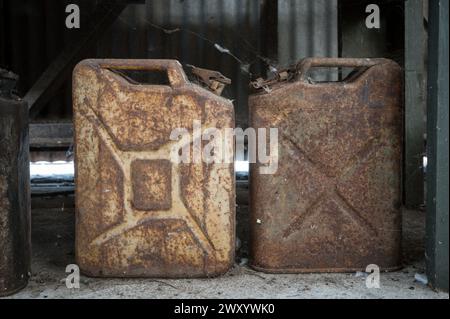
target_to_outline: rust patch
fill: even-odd
[[[138,160],[131,163],[131,174],[133,194],[133,204],[136,209],[145,210],[167,210],[171,208],[171,203],[172,199],[171,194],[172,193],[171,186],[171,163],[167,160]]]
[[[259,89],[249,100],[251,127],[266,128],[274,127],[279,129],[279,164],[277,173],[273,175],[262,175],[258,174],[259,163],[251,166],[251,263],[254,268],[270,272],[327,272],[365,270],[367,265],[376,264],[386,271],[400,267],[401,222],[399,205],[401,201],[400,182],[402,127],[402,73],[400,67],[392,61],[383,59],[337,59],[313,58],[300,61],[294,68],[269,81],[260,80],[252,86]],[[355,67],[357,72],[341,82],[311,83],[306,76],[311,67]]]

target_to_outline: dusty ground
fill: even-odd
[[[74,262],[74,229],[73,199],[65,197],[54,200],[33,199],[33,231],[32,235],[33,252],[32,276],[28,287],[10,298],[185,298],[355,298],[449,298],[449,294],[436,292],[414,280],[415,273],[424,273],[423,247],[424,225],[424,213],[409,211],[404,213],[404,254],[405,268],[398,272],[381,274],[381,289],[368,289],[365,285],[365,278],[351,274],[323,274],[277,275],[264,274],[253,271],[245,265],[247,254],[247,239],[244,227],[247,213],[247,203],[242,192],[238,192],[238,200],[241,204],[238,208],[238,235],[242,240],[237,263],[229,273],[222,277],[211,279],[179,280],[127,279],[95,279],[82,276],[80,289],[68,289],[65,285],[65,266]]]

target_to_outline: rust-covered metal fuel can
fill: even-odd
[[[30,197],[29,174],[29,148],[28,125],[28,110],[27,103],[3,90],[4,86],[0,85],[0,119],[0,297],[13,294],[26,286],[30,275],[31,242],[30,231]]]
[[[249,99],[250,115],[250,125],[255,128],[277,128],[279,137],[278,170],[272,175],[262,175],[259,170],[261,163],[251,164],[250,180],[251,232],[251,266],[260,271],[280,273],[321,272],[346,272],[364,270],[373,264],[386,271],[397,269],[401,264],[401,182],[403,86],[401,69],[395,62],[385,59],[360,59],[308,58],[301,61],[292,69],[284,70],[271,80],[258,80],[252,84],[258,89]],[[309,77],[311,69],[324,68],[352,68],[353,72],[341,81],[315,82]]]
[[[193,150],[196,121],[203,129],[211,127],[219,129],[234,128],[234,109],[231,101],[219,96],[204,88],[189,82],[179,62],[174,60],[84,60],[77,65],[73,74],[73,86],[76,177],[76,260],[82,272],[90,276],[105,277],[164,277],[171,278],[216,276],[226,272],[234,262],[235,220],[235,184],[233,162],[213,163],[194,160]],[[189,160],[176,163],[172,158],[170,149],[181,140],[172,140],[172,133],[178,128],[193,137],[183,142],[183,149],[191,149]],[[129,72],[143,72],[148,75],[159,74],[156,81],[137,82]],[[229,152],[234,153],[232,140],[228,140],[224,146]]]

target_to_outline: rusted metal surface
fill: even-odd
[[[402,129],[402,71],[396,63],[385,59],[336,59],[314,58],[302,60],[297,66],[295,80],[271,86],[269,94],[262,89],[249,98],[251,127],[265,128],[274,127],[279,129],[279,165],[275,175],[259,175],[259,164],[251,165],[251,265],[256,269],[269,272],[339,272],[363,270],[370,264],[375,264],[384,270],[392,270],[400,267],[401,232],[400,193]],[[355,67],[356,71],[348,78],[340,82],[312,83],[308,82],[308,71],[314,67]]]
[[[27,284],[30,273],[30,204],[28,132],[28,109],[26,103],[3,93],[0,97],[0,296],[12,294],[25,287]]]
[[[170,141],[171,130],[184,127],[192,133],[193,120],[200,120],[204,128],[209,127],[225,128],[234,126],[234,110],[231,102],[187,81],[180,64],[173,60],[84,60],[74,70],[73,81],[76,177],[76,256],[77,262],[83,272],[92,276],[137,277],[198,277],[219,275],[227,271],[234,261],[235,193],[233,164],[177,163],[170,161],[170,148],[176,141]],[[171,86],[132,84],[112,70],[126,70],[166,71]],[[233,146],[230,140],[225,146],[233,152]]]
[[[279,85],[284,82],[291,81],[293,80],[296,75],[296,69],[295,67],[291,67],[278,71],[272,78],[268,79],[258,78],[254,81],[251,82],[251,87],[252,87],[257,90],[259,89],[263,89],[267,92],[265,93],[270,93],[271,91],[271,86],[275,85]]]
[[[231,84],[231,80],[223,75],[219,72],[212,70],[205,69],[189,65],[191,67],[191,71],[196,77],[200,84],[204,86],[216,94],[221,95],[225,86]]]

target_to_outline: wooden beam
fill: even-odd
[[[73,67],[81,60],[86,49],[92,45],[117,18],[127,5],[124,1],[102,0],[97,6],[93,13],[89,17],[89,21],[86,21],[87,27],[81,26],[79,34],[63,50],[57,58],[53,61],[23,98],[28,102],[29,107],[30,119],[34,118],[51,99],[64,82],[70,77]]]
[[[52,148],[66,148],[70,147],[73,142],[73,124],[69,122],[65,123],[58,122],[60,123],[31,123],[29,127],[30,143],[30,148],[34,149],[45,148],[43,149]]]

